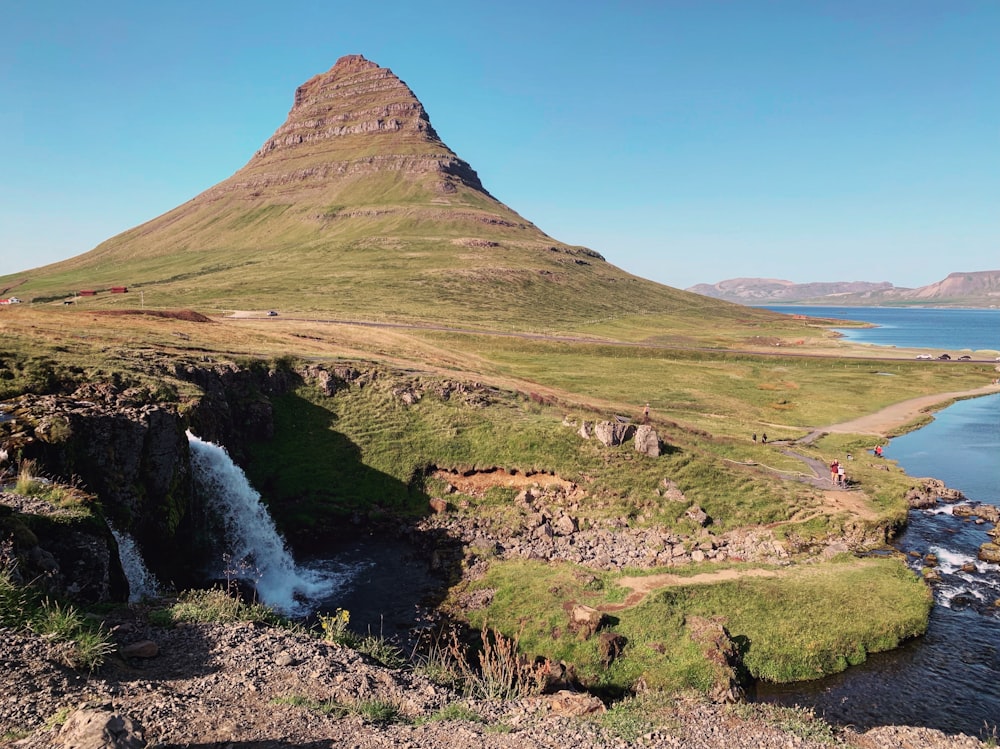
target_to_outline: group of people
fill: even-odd
[[[846,486],[846,474],[844,465],[836,459],[830,464],[831,479],[831,483],[837,486]]]
[[[762,444],[766,445],[768,441],[768,437],[766,433],[763,433],[761,439]],[[757,433],[753,433],[752,437],[752,441],[756,444],[758,439]]]

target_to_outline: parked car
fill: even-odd
[[[959,357],[958,356],[958,360],[963,361],[968,361],[972,359],[973,358],[969,355],[963,355]]]
[[[944,353],[937,357],[940,360],[950,360],[951,358],[950,354]]]
[[[918,360],[929,360],[933,358],[930,354],[920,354],[915,357]]]

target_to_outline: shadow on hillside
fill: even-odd
[[[297,563],[312,567],[343,570],[349,581],[327,600],[317,602],[317,611],[328,612],[341,608],[350,612],[350,627],[359,635],[397,636],[401,639],[443,600],[447,585],[458,579],[461,547],[443,531],[423,532],[399,517],[416,519],[430,512],[429,499],[420,480],[406,482],[366,464],[360,446],[337,428],[337,415],[293,392],[273,399],[274,437],[250,445],[246,471],[251,482],[263,497],[276,524],[294,550]],[[392,447],[394,435],[372,415],[373,444]]]
[[[366,464],[360,447],[336,428],[336,415],[293,392],[274,398],[274,433],[271,439],[250,445],[246,470],[248,477],[264,499],[277,525],[295,547],[307,551],[329,547],[331,541],[352,540],[357,534],[357,528],[402,511],[413,513],[426,512],[429,498],[419,488]],[[386,432],[373,440],[391,448],[393,435]]]
[[[129,636],[116,638],[120,647],[147,640],[156,644],[158,652],[154,657],[146,658],[139,657],[127,658],[119,654],[108,660],[100,673],[103,678],[120,682],[147,681],[167,681],[205,676],[221,669],[213,665],[212,646],[210,639],[196,627],[181,626],[169,629],[150,628],[140,631],[129,629]],[[118,626],[122,623],[109,621],[105,623],[110,626]]]

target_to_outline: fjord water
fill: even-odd
[[[979,546],[990,539],[984,532],[991,527],[953,516],[950,505],[911,511],[907,530],[895,544],[903,552],[933,553],[939,558],[943,581],[934,586],[935,603],[927,634],[894,651],[871,656],[867,662],[838,675],[818,681],[778,687],[761,685],[757,695],[760,700],[809,706],[829,720],[862,728],[888,724],[909,724],[990,737],[1000,724],[1000,609],[994,604],[1000,597],[1000,565],[984,563],[975,558]],[[885,456],[897,462],[910,476],[938,478],[974,502],[1000,505],[1000,394],[955,403],[937,414],[931,425],[891,441]],[[929,340],[952,340],[949,350],[1000,348],[1000,310],[893,310],[905,313],[899,339],[884,337],[886,345],[929,346]],[[825,308],[823,312],[810,310],[809,314],[879,322],[863,308]],[[925,342],[917,336],[921,319],[929,319],[932,332]],[[937,328],[942,318],[956,326],[948,333]],[[992,318],[993,328],[977,329],[975,323]],[[923,565],[922,559],[910,556],[910,564],[916,571]],[[974,563],[976,572],[962,572],[962,565]]]
[[[837,329],[849,340],[861,343],[899,347],[925,348],[954,353],[986,350],[1000,352],[1000,309],[948,309],[926,308],[848,307],[766,305],[767,309],[784,313],[873,323],[879,327]]]

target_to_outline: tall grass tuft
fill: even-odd
[[[452,657],[465,688],[470,695],[486,699],[512,700],[540,692],[545,682],[545,676],[542,668],[529,662],[519,651],[519,637],[508,638],[498,631],[490,629],[484,624],[480,633],[482,644],[477,656],[478,668],[473,667],[468,658],[468,652],[459,642],[454,633],[450,648]]]
[[[29,630],[42,637],[48,644],[51,657],[68,667],[94,672],[114,650],[110,635],[102,626],[93,624],[73,606],[48,599],[40,600],[30,588],[20,583],[17,576],[17,562],[13,550],[13,542],[9,538],[0,544],[0,626]]]
[[[175,603],[156,617],[158,623],[168,625],[186,622],[217,623],[242,622],[254,622],[274,624],[281,624],[281,618],[271,609],[262,603],[246,603],[237,596],[218,588],[203,590],[191,590],[183,592]]]

